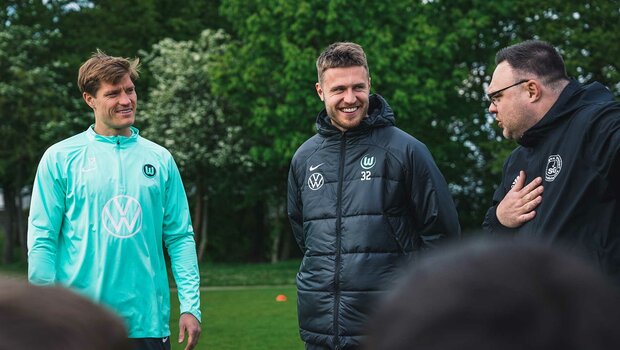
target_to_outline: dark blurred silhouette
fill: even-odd
[[[423,258],[400,283],[371,322],[365,349],[396,350],[412,349],[419,350],[451,350],[474,349],[479,350],[546,349],[589,349],[620,349],[620,297],[615,285],[589,263],[559,248],[534,243],[497,240],[476,240],[460,246],[454,246]]]
[[[41,287],[28,284],[25,280],[18,280],[0,276],[0,350],[33,349],[60,350],[131,350],[131,344],[126,330],[122,320],[113,313],[77,294],[59,286],[51,286]]]

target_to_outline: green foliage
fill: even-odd
[[[222,31],[205,30],[196,41],[175,41],[167,38],[153,46],[153,51],[146,56],[145,62],[155,83],[150,90],[150,98],[142,109],[143,120],[147,125],[143,130],[144,135],[170,149],[185,177],[195,181],[207,181],[215,171],[229,164],[243,165],[247,161],[241,152],[241,141],[239,137],[239,127],[234,125],[233,119],[225,115],[222,99],[211,92],[211,71],[214,66],[214,60],[228,50],[228,36]]]
[[[620,35],[616,29],[620,14],[620,3],[616,1],[567,2],[558,0],[549,1],[542,5],[532,0],[518,2],[514,9],[523,15],[511,22],[505,21],[517,28],[518,35],[513,39],[524,39],[535,38],[549,41],[555,45],[563,55],[570,76],[574,77],[583,82],[599,81],[612,89],[616,96],[620,96],[620,74],[619,67],[620,47],[609,44],[617,41]]]
[[[364,47],[368,57],[372,79],[372,90],[386,97],[396,113],[398,126],[420,139],[428,146],[449,183],[458,207],[462,224],[466,228],[478,228],[500,174],[503,161],[514,144],[503,140],[497,132],[482,100],[485,83],[489,82],[495,53],[499,48],[529,38],[549,40],[563,50],[571,71],[585,81],[595,78],[618,90],[617,48],[608,49],[608,43],[615,42],[619,34],[611,27],[617,22],[619,5],[615,2],[566,3],[558,0],[542,3],[531,0],[518,2],[506,1],[493,2],[470,0],[412,2],[408,1],[375,2],[362,1],[353,6],[342,0],[270,1],[227,0],[222,2],[221,12],[232,23],[233,34],[238,40],[228,80],[213,83],[218,90],[236,100],[244,99],[245,103],[238,106],[240,114],[248,116],[244,133],[253,146],[251,156],[270,170],[284,169],[294,150],[313,133],[314,116],[323,107],[314,92],[315,72],[314,61],[323,48],[334,41],[355,41]],[[277,183],[283,176],[272,172],[264,174],[263,183]],[[271,187],[273,198],[284,196],[282,188]]]
[[[191,185],[202,183],[216,203],[209,204],[216,217],[210,221],[222,231],[210,238],[218,257],[241,259],[253,245],[253,236],[267,234],[265,228],[286,226],[280,213],[285,201],[287,167],[295,149],[314,133],[315,115],[324,107],[315,94],[316,71],[313,63],[323,48],[335,41],[356,41],[365,48],[369,60],[373,91],[385,96],[397,114],[397,125],[426,143],[451,187],[464,229],[478,228],[501,172],[503,161],[516,144],[502,139],[481,98],[494,66],[494,53],[500,48],[529,38],[545,39],[560,48],[570,75],[583,82],[600,81],[620,97],[620,50],[616,28],[620,15],[618,1],[517,1],[447,0],[373,2],[362,0],[353,5],[345,0],[224,0],[220,1],[164,0],[119,1],[6,0],[0,8],[0,119],[0,177],[16,182],[14,174],[21,168],[20,183],[28,183],[41,152],[50,143],[84,129],[92,121],[90,111],[81,100],[74,83],[78,67],[97,47],[113,55],[133,57],[146,51],[141,80],[137,82],[141,101],[148,101],[139,109],[138,124],[144,135],[170,147]],[[203,32],[207,28],[224,28],[231,38],[219,31]],[[258,204],[266,206],[262,214],[254,209]],[[265,215],[263,221],[246,216]]]
[[[272,171],[259,174],[262,183],[284,183],[289,160],[296,148],[312,134],[315,115],[323,106],[315,94],[316,70],[313,64],[321,50],[333,41],[356,41],[364,47],[368,56],[374,91],[385,96],[397,113],[397,125],[416,136],[428,145],[455,192],[471,203],[471,193],[485,189],[471,180],[483,173],[480,155],[462,145],[474,138],[486,140],[489,136],[480,132],[480,125],[471,125],[467,118],[475,116],[482,108],[480,102],[464,103],[462,93],[464,82],[480,90],[479,77],[469,78],[472,67],[482,61],[486,62],[491,51],[476,50],[475,44],[478,35],[489,27],[491,16],[480,12],[468,2],[447,5],[437,2],[427,4],[406,2],[377,3],[363,1],[353,7],[342,1],[302,1],[282,0],[269,2],[230,0],[222,3],[222,12],[229,20],[239,40],[228,80],[214,82],[216,88],[231,99],[248,101],[238,106],[240,114],[246,115],[244,133],[253,146],[250,154],[256,161]],[[284,187],[263,186],[272,189],[269,197],[284,198]],[[467,47],[473,56],[464,54],[462,47]]]
[[[36,26],[30,27],[19,25],[13,25],[3,29],[0,33],[0,113],[2,121],[0,125],[0,183],[5,184],[13,184],[16,188],[20,188],[32,179],[37,161],[45,147],[41,139],[41,134],[47,122],[62,115],[64,111],[62,101],[65,89],[57,82],[56,70],[61,64],[57,62],[43,63],[49,49],[49,38],[56,35]]]
[[[65,75],[73,84],[80,64],[86,60],[90,54],[99,49],[111,55],[127,57],[136,57],[144,50],[150,50],[151,46],[163,39],[183,40],[196,39],[205,28],[218,29],[226,25],[219,17],[217,12],[218,0],[146,0],[134,1],[112,0],[68,1],[72,6],[65,6],[65,10],[58,16],[58,28],[63,34],[63,40],[57,46],[68,66]],[[136,84],[142,100],[146,100],[149,91],[150,77],[147,71]]]

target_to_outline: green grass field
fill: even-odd
[[[202,290],[201,294],[202,332],[197,349],[210,349],[225,350],[229,349],[260,350],[287,350],[304,349],[303,344],[299,338],[296,311],[296,289],[294,285],[295,274],[299,265],[299,261],[288,261],[274,264],[204,264],[200,265]],[[179,311],[178,299],[174,290],[171,294],[171,331],[172,349],[184,349],[177,343]],[[0,265],[0,275],[10,275],[25,279],[26,263],[17,263],[9,266]],[[288,299],[284,302],[277,302],[275,297],[283,293]]]
[[[296,311],[296,290],[294,286],[282,287],[254,287],[228,288],[220,290],[209,290],[201,292],[202,312],[203,316],[202,333],[197,349],[206,349],[235,350],[239,349],[272,350],[304,349],[303,344],[299,338]],[[173,344],[172,349],[184,349],[176,343],[178,333],[178,304],[176,296],[172,295],[172,310],[176,311],[171,317],[171,328]],[[276,296],[280,294],[286,295],[288,301],[282,302],[276,302]]]

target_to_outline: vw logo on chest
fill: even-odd
[[[141,206],[138,200],[130,196],[124,195],[118,195],[109,200],[105,205],[102,211],[101,215],[103,226],[111,235],[120,238],[128,238],[133,236],[141,230],[142,226],[142,219],[143,215]]]
[[[308,181],[308,187],[312,190],[317,190],[319,189],[323,186],[324,182],[324,178],[322,174],[320,173],[314,173],[309,176]]]

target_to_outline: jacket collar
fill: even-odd
[[[139,134],[139,130],[132,126],[130,127],[131,135],[129,136],[123,136],[119,135],[115,136],[106,136],[97,134],[94,130],[94,123],[86,130],[86,134],[89,140],[94,141],[113,144],[126,145],[136,142],[138,138]]]
[[[525,147],[533,147],[544,139],[550,131],[557,127],[557,125],[569,119],[581,108],[587,105],[594,103],[613,101],[613,96],[609,90],[600,83],[596,82],[586,85],[582,85],[572,79],[561,93],[557,100],[541,120],[525,132],[521,138],[516,142]]]

